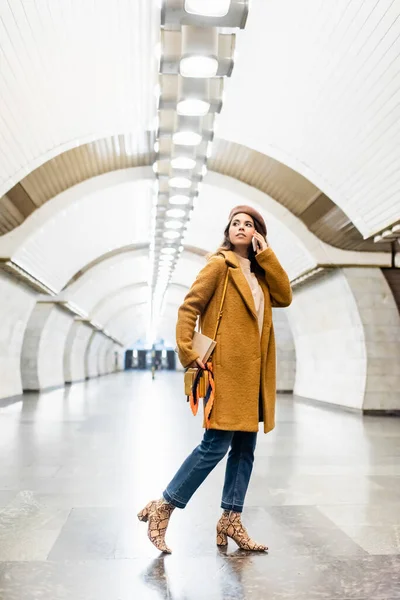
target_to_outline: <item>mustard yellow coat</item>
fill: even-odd
[[[276,352],[271,307],[286,307],[291,303],[292,295],[289,278],[270,247],[257,255],[257,261],[264,271],[263,276],[257,276],[265,297],[264,319],[262,335],[260,340],[258,321],[251,289],[240,267],[236,254],[231,251],[224,251],[212,257],[198,275],[179,310],[176,332],[179,358],[185,368],[199,357],[192,347],[192,340],[198,315],[201,315],[202,333],[212,338],[222,297],[224,281],[228,269],[229,277],[223,312],[217,336],[217,344],[212,358],[215,378],[215,398],[210,421],[210,429],[256,432],[258,428],[261,402],[265,434],[275,427],[276,371]]]

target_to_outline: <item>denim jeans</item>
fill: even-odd
[[[226,431],[210,429],[205,431],[203,439],[181,466],[163,493],[164,499],[179,508],[184,508],[194,493],[231,447],[227,461],[221,508],[242,513],[245,497],[252,472],[257,435],[257,432]]]

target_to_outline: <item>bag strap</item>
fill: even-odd
[[[223,312],[223,308],[226,294],[229,276],[229,270],[228,268],[226,274],[225,278],[223,292],[220,307],[218,315],[217,320],[215,331],[213,339],[215,342]]]

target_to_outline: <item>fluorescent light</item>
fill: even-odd
[[[216,76],[218,69],[218,61],[214,56],[196,55],[183,57],[180,61],[180,74],[184,77],[203,78]]]
[[[202,174],[204,177],[207,173],[207,166],[204,164],[202,168]]]
[[[184,7],[186,12],[188,13],[213,17],[222,17],[226,15],[229,11],[231,0],[185,0],[185,4]]]
[[[177,218],[181,218],[185,216],[185,211],[181,209],[170,209],[166,212],[166,216],[168,217]]]
[[[177,107],[177,113],[181,115],[188,116],[205,116],[208,112],[210,108],[210,103],[199,99],[186,99],[178,102]]]
[[[154,162],[152,166],[152,169],[154,173],[157,173],[158,171],[158,163],[156,162]]]
[[[174,256],[170,255],[163,255],[161,256],[160,257],[160,264],[165,265],[167,265],[172,262],[175,258]]]
[[[181,195],[174,195],[169,198],[169,203],[172,205],[185,205],[189,204],[190,200],[191,199],[187,196]]]
[[[192,184],[190,179],[183,177],[174,177],[169,180],[169,185],[172,187],[180,188],[185,189],[190,188]]]
[[[154,144],[154,151],[158,153],[159,151],[159,143],[157,140]]]
[[[180,237],[180,232],[170,230],[163,233],[163,237],[167,239],[175,239],[179,237]]]
[[[200,145],[202,138],[201,134],[191,131],[179,131],[173,134],[173,140],[174,144],[178,145],[193,146]]]
[[[169,229],[179,229],[183,227],[183,223],[180,221],[175,220],[165,221],[165,227]]]
[[[176,252],[176,248],[170,247],[165,247],[161,249],[161,253],[166,255],[175,254]]]
[[[197,162],[193,159],[188,157],[182,156],[178,156],[180,157],[173,158],[171,161],[171,166],[176,169],[192,169],[195,167],[196,163]]]

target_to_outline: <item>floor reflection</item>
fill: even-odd
[[[254,554],[240,550],[228,553],[227,549],[218,549],[216,569],[209,572],[209,577],[206,578],[199,573],[201,581],[191,571],[191,561],[184,561],[186,559],[161,556],[151,561],[147,567],[140,574],[141,580],[149,590],[157,592],[161,600],[190,600],[196,597],[201,597],[218,600],[246,600],[246,590],[255,589],[249,585],[250,578],[246,583],[246,573],[252,565]]]

